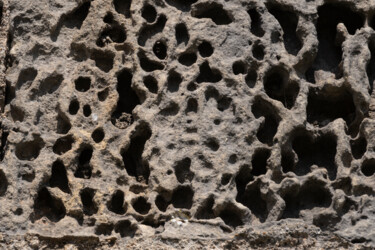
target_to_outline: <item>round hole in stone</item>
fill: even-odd
[[[229,183],[232,177],[232,174],[226,173],[222,175],[221,180],[221,185],[225,186],[226,185]]]
[[[210,43],[206,41],[204,41],[198,46],[198,50],[201,56],[204,57],[208,57],[212,55],[214,51],[214,50]]]
[[[243,62],[239,61],[238,61],[234,63],[232,67],[233,71],[234,74],[236,75],[240,74],[244,74],[245,72],[245,64]]]
[[[156,94],[158,91],[158,83],[156,79],[152,76],[149,75],[149,76],[144,77],[143,80],[144,84],[146,87],[151,93]]]
[[[17,208],[14,212],[14,214],[19,216],[23,214],[23,209],[21,208]]]
[[[148,213],[151,208],[151,204],[147,202],[147,200],[143,197],[138,197],[132,204],[133,208],[139,213],[144,215]]]
[[[375,159],[367,159],[369,160],[365,160],[362,165],[361,169],[362,173],[366,176],[369,177],[373,175],[374,175],[375,171]]]
[[[160,41],[155,42],[154,46],[153,47],[153,51],[156,56],[160,59],[162,60],[166,58],[167,54],[167,48],[164,42],[159,40]]]
[[[90,106],[89,105],[85,105],[83,108],[83,113],[85,117],[86,117],[90,116],[92,111],[91,110]]]
[[[215,125],[220,125],[221,124],[221,120],[219,119],[215,119],[214,122]]]
[[[98,97],[99,101],[103,102],[104,101],[105,101],[109,94],[109,92],[107,88],[99,92],[98,93]]]
[[[151,5],[148,4],[144,6],[142,10],[142,16],[147,22],[152,23],[156,20],[157,14],[155,7]]]
[[[105,17],[103,19],[104,22],[107,23],[112,23],[114,18],[112,13],[108,12],[110,13],[107,13]]]
[[[235,164],[237,161],[237,155],[235,154],[233,154],[229,157],[228,162],[231,164]]]
[[[81,92],[85,92],[89,90],[91,86],[91,79],[88,77],[80,77],[75,80],[75,86],[76,90]]]
[[[101,142],[104,139],[105,135],[105,134],[102,128],[99,128],[95,129],[91,136],[93,140],[97,143]]]
[[[264,51],[264,47],[262,45],[256,44],[257,45],[253,45],[252,53],[253,53],[254,58],[255,58],[260,61],[261,60],[263,60],[265,54]]]
[[[78,111],[80,106],[79,102],[76,100],[72,100],[69,106],[69,112],[72,116],[73,115],[77,114]]]

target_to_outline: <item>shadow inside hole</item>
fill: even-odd
[[[143,7],[142,12],[142,16],[147,22],[152,23],[156,20],[157,14],[155,7],[149,4],[147,4]]]
[[[318,70],[323,70],[329,72],[334,73],[337,79],[342,76],[342,71],[339,66],[342,59],[342,53],[341,44],[336,43],[336,31],[338,23],[343,23],[352,36],[358,28],[359,30],[364,24],[364,16],[358,12],[355,11],[347,5],[339,3],[326,3],[318,8],[318,18],[316,26],[318,39],[319,41],[317,54],[313,63],[306,73],[306,79],[315,84],[314,72]]]
[[[311,137],[307,132],[303,132],[297,134],[292,141],[292,148],[296,153],[298,157],[298,161],[294,168],[293,172],[300,176],[308,174],[311,170],[311,165],[316,165],[319,167],[323,167],[327,169],[330,180],[336,179],[337,171],[337,167],[335,161],[337,142],[335,135],[330,134],[326,134],[319,136],[316,138]]]

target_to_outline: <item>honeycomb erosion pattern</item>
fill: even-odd
[[[0,169],[0,244],[6,248],[23,249],[44,247],[77,249],[117,247],[193,248],[290,247],[375,247],[375,92],[372,87],[375,77],[375,5],[372,1],[332,0],[106,0],[43,0],[35,1],[1,0],[0,52],[1,120]]]

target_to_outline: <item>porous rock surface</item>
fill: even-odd
[[[372,89],[375,76],[375,3],[369,0],[142,0],[1,0],[0,53],[1,133],[0,158],[0,246],[9,249],[24,249],[153,248],[158,249],[181,248],[201,249],[208,248],[370,248],[375,247],[375,119],[375,94]]]

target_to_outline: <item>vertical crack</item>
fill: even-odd
[[[9,28],[9,14],[8,7],[9,5],[7,0],[3,0],[0,6],[1,13],[0,18],[0,48],[6,48],[4,49],[0,49],[0,119],[0,123],[1,127],[0,132],[0,160],[2,161],[4,157],[5,153],[5,147],[7,139],[9,132],[3,128],[3,122],[5,102],[7,95],[6,80],[5,78],[7,69],[9,65],[8,62],[10,58],[9,53],[12,41],[12,37]]]

